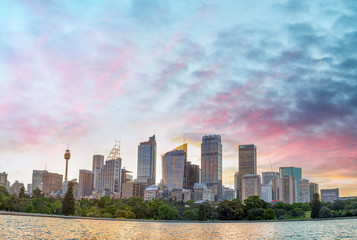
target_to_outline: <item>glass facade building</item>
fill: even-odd
[[[280,167],[280,177],[282,177],[291,176],[295,178],[296,189],[297,195],[297,202],[300,202],[299,193],[299,183],[302,178],[302,169],[297,167]]]
[[[105,164],[104,165],[100,170],[99,174],[98,175],[98,190],[101,191],[106,191],[112,194],[120,194],[121,190],[121,158],[116,158],[118,159],[112,159],[106,160]]]
[[[240,145],[238,146],[239,158],[238,163],[239,161],[238,182],[237,191],[239,199],[243,199],[242,192],[243,192],[242,185],[242,179],[244,175],[251,174],[256,175],[257,173],[257,155],[256,150],[257,152],[256,146],[253,144],[249,144],[247,145]]]
[[[207,135],[203,136],[201,146],[201,182],[206,183],[208,188],[212,190],[216,196],[217,200],[222,200],[222,152],[221,135]]]
[[[138,147],[138,162],[137,167],[138,181],[142,182],[147,183],[148,186],[153,185],[155,184],[156,180],[156,144],[155,135],[154,135],[148,139],[150,140],[146,142],[141,142],[139,146]]]
[[[47,172],[46,170],[33,170],[32,179],[32,190],[34,190],[38,188],[42,191],[43,189],[43,174]]]
[[[98,178],[100,170],[103,167],[104,163],[104,156],[102,155],[93,155],[93,163],[92,167],[93,175],[93,185],[94,189],[98,189]]]
[[[162,156],[162,168],[164,184],[168,189],[186,189],[187,187],[187,176],[186,178],[187,173],[186,169],[187,163],[187,156],[185,151],[183,150],[175,150],[168,152]]]

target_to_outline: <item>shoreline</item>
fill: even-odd
[[[154,222],[161,223],[159,222],[172,223],[262,223],[285,222],[309,221],[319,221],[340,220],[357,219],[357,216],[351,217],[329,218],[304,219],[278,220],[232,220],[224,221],[220,220],[210,221],[201,221],[179,220],[157,220],[135,219],[129,219],[107,218],[84,217],[78,216],[52,215],[48,214],[32,213],[16,212],[0,211],[0,215],[21,216],[39,217],[50,218],[72,219],[85,220],[94,220],[117,221],[140,222]]]

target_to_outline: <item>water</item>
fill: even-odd
[[[357,239],[357,219],[321,221],[282,222],[242,223],[211,223],[155,222],[115,221],[80,219],[67,219],[21,216],[14,216],[0,215],[0,239],[163,239],[167,240],[176,239],[281,239]]]

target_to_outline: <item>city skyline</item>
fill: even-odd
[[[0,42],[0,89],[0,171],[7,171],[9,181],[31,182],[33,170],[45,170],[65,175],[64,150],[68,144],[71,151],[68,173],[68,179],[78,178],[79,169],[92,169],[93,154],[107,156],[116,137],[121,140],[122,167],[137,173],[137,145],[155,133],[157,144],[156,184],[161,178],[161,155],[186,141],[189,147],[187,161],[200,165],[200,147],[202,135],[221,134],[223,149],[223,184],[233,186],[234,173],[238,170],[237,145],[254,143],[257,147],[257,172],[279,171],[279,167],[301,167],[305,178],[320,184],[320,188],[340,188],[340,196],[357,196],[357,173],[357,94],[356,75],[357,53],[356,4],[352,1],[292,1],[246,2],[232,1],[224,3],[209,1],[180,2],[144,1],[96,2],[54,1],[43,3],[35,1],[5,1],[0,1],[0,36],[4,36]]]

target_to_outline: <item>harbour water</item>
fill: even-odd
[[[20,216],[0,215],[0,239],[163,239],[167,240],[176,239],[277,239],[357,239],[357,219],[332,220],[322,221],[304,221],[282,222],[239,222],[235,223],[229,222],[206,223],[174,222],[151,222],[129,221],[94,220],[88,219],[72,219],[52,218],[25,216]]]

